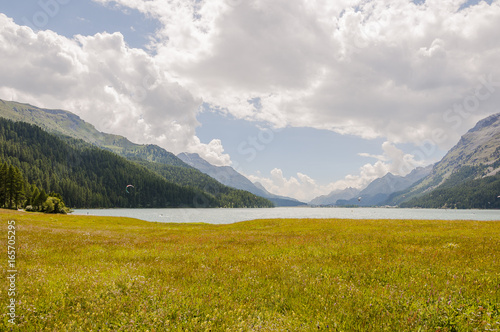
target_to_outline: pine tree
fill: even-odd
[[[43,205],[47,199],[48,197],[48,196],[43,188],[35,199],[34,204],[37,208],[38,210],[43,212]]]
[[[25,185],[23,176],[19,169],[15,168],[14,169],[13,180],[12,184],[13,188],[13,195],[14,207],[17,209],[22,203],[25,197],[24,196],[24,187]]]
[[[0,170],[0,206],[5,208],[6,204],[6,193],[7,189],[6,185],[7,173],[7,166],[5,163],[1,163]]]
[[[8,208],[12,208],[13,204],[14,196],[15,183],[14,185],[15,179],[15,171],[14,166],[10,165],[9,165],[7,173],[6,186],[6,193],[7,197],[6,198],[7,202],[7,206]]]
[[[36,185],[33,185],[34,189],[33,187],[32,195],[30,201],[30,205],[32,205],[35,211],[37,211],[41,208],[40,207],[38,204],[38,198],[40,194],[40,192]]]

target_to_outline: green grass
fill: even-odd
[[[158,224],[123,218],[31,214],[2,211],[0,215],[1,230],[0,259],[6,267],[7,220],[16,220],[18,245],[17,326],[9,324],[5,309],[8,302],[5,268],[0,287],[1,311],[0,331],[77,331],[424,331],[500,331],[500,222],[448,221],[332,220],[259,220],[228,225],[188,224]]]

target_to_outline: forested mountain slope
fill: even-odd
[[[495,201],[500,194],[500,187],[495,180],[500,171],[500,113],[490,116],[478,122],[476,126],[467,132],[460,140],[446,155],[441,161],[435,164],[430,175],[406,190],[398,193],[389,198],[388,204],[405,206],[426,207],[489,208],[494,206]]]
[[[45,131],[52,133],[71,144],[73,141],[67,138],[80,139],[93,145],[115,153],[153,172],[157,172],[163,178],[180,186],[189,186],[191,190],[206,192],[207,196],[214,195],[218,197],[215,206],[228,207],[270,207],[274,205],[266,200],[244,191],[226,187],[211,177],[188,165],[171,153],[156,145],[142,145],[133,143],[124,137],[100,132],[92,125],[84,121],[74,114],[63,110],[53,110],[40,108],[26,104],[0,100],[0,117],[13,120],[35,124]],[[213,202],[203,199],[194,204],[198,207],[209,207],[214,206]],[[192,202],[187,205],[192,206]]]
[[[176,166],[189,167],[173,154],[158,146],[154,145],[143,145],[133,143],[123,136],[104,133],[99,131],[91,124],[83,120],[78,116],[70,112],[62,110],[45,109],[22,103],[0,100],[0,116],[14,121],[20,121],[36,125],[48,132],[83,140],[89,143],[111,151],[128,158],[132,157],[136,157],[150,161],[154,161]]]
[[[203,207],[222,207],[231,204],[236,207],[255,206],[272,206],[271,202],[248,193],[232,190],[211,194],[190,186],[182,186],[167,180],[160,175],[136,163],[110,152],[76,139],[65,139],[46,132],[39,127],[21,122],[14,122],[0,118],[0,160],[6,162],[19,168],[30,183],[34,183],[48,191],[60,192],[68,206],[76,208],[117,207],[198,207],[202,201]],[[131,183],[134,187],[128,194],[125,187]]]

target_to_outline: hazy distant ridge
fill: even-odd
[[[271,194],[260,184],[255,184],[242,175],[231,167],[227,166],[216,166],[211,164],[202,158],[198,154],[188,153],[182,153],[176,156],[189,165],[212,177],[222,183],[226,185],[234,188],[248,191],[256,195],[269,199],[278,206],[295,206],[304,205],[306,204],[293,198]]]

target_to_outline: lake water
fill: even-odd
[[[193,223],[198,222],[214,224],[226,224],[249,220],[260,219],[295,218],[318,218],[363,219],[410,219],[433,220],[475,220],[479,221],[500,220],[500,210],[473,210],[417,209],[382,208],[321,208],[299,207],[279,207],[281,208],[257,209],[78,209],[72,214],[79,215],[112,216],[129,217],[154,222],[177,223]]]

